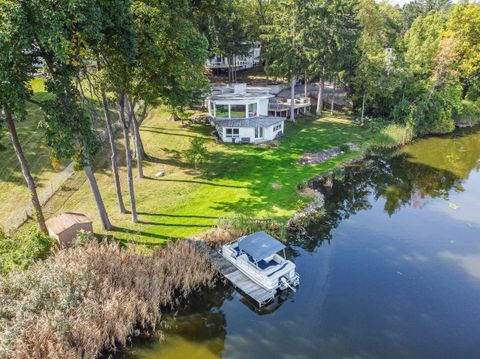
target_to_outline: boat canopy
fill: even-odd
[[[250,235],[246,236],[238,242],[238,248],[242,251],[249,255],[257,262],[262,260],[284,249],[286,247],[282,243],[273,237],[264,232],[257,232]]]

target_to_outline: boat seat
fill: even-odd
[[[270,277],[279,271],[283,270],[288,264],[288,263],[289,262],[285,263],[279,268],[271,273],[270,273],[266,276]]]
[[[267,268],[272,267],[277,265],[280,264],[273,259],[269,260],[270,261],[261,260],[258,262],[257,263],[258,267],[262,270],[269,269]],[[238,257],[242,254],[246,255],[246,256],[251,263],[253,264],[256,262],[255,261],[249,254],[245,253],[241,253],[239,247],[238,249],[238,247],[239,246],[231,248],[235,251],[236,254],[236,257]]]
[[[268,261],[262,260],[257,263],[259,268],[263,270],[268,268],[272,266],[278,265],[278,263],[274,260],[272,260]]]

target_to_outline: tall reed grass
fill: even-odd
[[[264,231],[280,239],[286,239],[287,231],[285,224],[280,223],[273,219],[257,219],[241,215],[231,216],[233,217],[220,218],[217,222],[216,228],[211,229],[204,234],[202,238],[203,241],[212,246],[219,246],[245,235],[260,231]]]
[[[379,147],[389,148],[394,147],[402,146],[412,141],[414,137],[414,131],[410,126],[406,125],[393,124],[389,124],[381,130],[382,137],[383,137],[381,141],[379,141]]]
[[[214,271],[203,253],[187,241],[181,241],[149,254],[141,254],[130,248],[120,248],[116,243],[102,244],[92,241],[83,246],[61,251],[41,262],[34,264],[25,272],[13,271],[7,277],[0,279],[0,358],[63,358],[95,358],[100,352],[113,351],[127,344],[128,339],[139,331],[153,329],[159,324],[163,308],[175,307],[190,293],[204,286],[213,285]]]

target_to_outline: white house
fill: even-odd
[[[265,87],[247,87],[246,84],[234,84],[230,86],[214,87],[212,93],[207,99],[207,105],[214,122],[220,138],[225,142],[240,143],[257,143],[274,139],[283,134],[285,117],[273,117],[268,115],[269,109],[269,100],[275,96],[270,93],[270,89]]]
[[[260,64],[260,55],[261,47],[260,42],[256,42],[253,46],[249,51],[247,55],[242,56],[238,55],[233,57],[233,63],[231,59],[227,58],[220,55],[216,55],[211,58],[207,60],[207,64],[206,65],[208,69],[219,71],[227,70],[230,67],[236,70],[241,70],[251,68]]]

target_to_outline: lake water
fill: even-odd
[[[301,277],[301,284],[296,294],[264,313],[257,313],[230,287],[222,287],[200,293],[187,309],[168,319],[162,333],[153,339],[137,341],[126,355],[130,358],[355,358],[480,358],[480,130],[460,132],[448,137],[422,139],[390,156],[373,157],[361,165],[336,173],[331,181],[320,181],[315,185],[326,195],[326,217],[308,227],[308,236],[290,239],[291,253]]]

